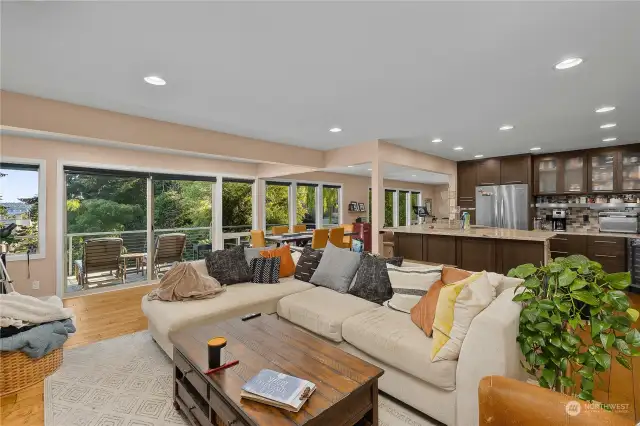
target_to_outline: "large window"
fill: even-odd
[[[305,224],[309,230],[316,228],[316,204],[317,184],[311,184],[297,183],[296,198],[297,203],[296,210],[296,224]]]
[[[21,163],[0,163],[0,227],[14,227],[10,234],[0,239],[4,249],[9,253],[9,260],[17,255],[32,254],[38,254],[45,248],[41,246],[40,238],[43,234],[44,222],[43,211],[44,203],[40,203],[45,192],[40,183],[40,163],[27,164]]]
[[[394,223],[394,200],[395,190],[385,190],[385,201],[384,214],[385,212],[384,219],[384,227],[393,227]]]
[[[222,190],[222,230],[224,238],[224,246],[227,247],[239,244],[249,240],[248,236],[253,224],[253,187],[254,181],[248,180],[223,179]]]
[[[329,227],[340,224],[340,193],[341,187],[337,186],[325,185],[323,188],[323,227]]]
[[[409,192],[407,191],[399,191],[398,196],[398,226],[407,226],[407,200]]]
[[[273,226],[289,226],[289,195],[290,183],[270,182],[266,182],[265,201],[266,232],[270,232]]]

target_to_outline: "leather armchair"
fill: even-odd
[[[478,391],[479,401],[479,426],[486,426],[614,426],[633,426],[634,422],[618,414],[601,409],[587,410],[588,402],[580,401],[580,412],[574,415],[569,415],[566,409],[567,403],[577,400],[567,395],[502,376],[488,376],[481,379]]]

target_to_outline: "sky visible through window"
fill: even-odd
[[[34,171],[30,171],[7,169],[0,169],[0,172],[7,175],[0,178],[0,194],[2,198],[1,202],[19,202],[18,198],[27,198],[39,195],[38,194],[38,172]]]

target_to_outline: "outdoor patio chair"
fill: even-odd
[[[82,259],[75,261],[77,283],[87,290],[89,283],[89,275],[96,273],[109,271],[111,275],[115,271],[115,277],[120,279],[124,284],[124,279],[120,269],[121,267],[121,254],[123,243],[122,238],[115,238],[110,237],[106,238],[98,238],[86,240],[83,244],[83,254]]]
[[[176,262],[182,262],[186,243],[186,234],[182,233],[172,233],[168,234],[159,235],[156,239],[154,261],[156,278],[160,273],[161,267]],[[147,266],[147,255],[145,255],[143,261],[143,265]]]

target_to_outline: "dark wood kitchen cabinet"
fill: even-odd
[[[601,264],[604,270],[609,273],[622,272],[627,270],[626,265],[626,246],[627,240],[623,237],[607,237],[595,235],[589,235],[587,238],[587,256],[591,260],[595,261]]]
[[[588,191],[591,193],[613,193],[618,192],[620,188],[619,177],[619,164],[620,152],[612,148],[607,150],[593,150],[589,151],[588,171]]]
[[[500,184],[504,185],[517,184],[529,184],[531,172],[531,155],[522,155],[518,156],[500,157]]]
[[[575,151],[577,152],[562,153],[533,157],[533,182],[534,186],[533,190],[535,195],[572,194],[583,194],[587,193],[587,153],[584,151]]]
[[[457,181],[458,201],[471,201],[475,200],[475,188],[477,184],[477,167],[476,162],[469,161],[467,162],[459,162],[457,165]]]
[[[501,159],[497,158],[489,158],[491,159],[482,160],[477,162],[477,186],[494,185],[499,185],[501,181]]]
[[[485,270],[490,272],[495,271],[496,263],[496,254],[495,249],[497,240],[482,238],[471,238],[457,237],[457,259],[456,263],[459,268],[471,271],[481,271]]]
[[[587,256],[587,235],[569,235],[560,233],[550,239],[550,250],[552,258],[561,257],[566,257],[570,255],[583,255]]]
[[[507,275],[509,270],[523,264],[531,263],[537,266],[544,264],[545,257],[544,254],[544,243],[536,241],[510,240],[496,240],[496,268],[495,272]]]
[[[631,145],[620,147],[619,162],[619,166],[617,170],[617,181],[619,185],[619,191],[624,192],[633,192],[640,191],[640,145],[636,144],[635,145]]]
[[[456,237],[452,236],[438,235],[423,235],[423,261],[448,265],[457,265],[456,260]]]
[[[421,234],[395,233],[394,237],[395,249],[395,256],[401,256],[408,260],[415,260],[419,261],[423,260],[423,251],[422,253],[423,245],[423,235]]]

